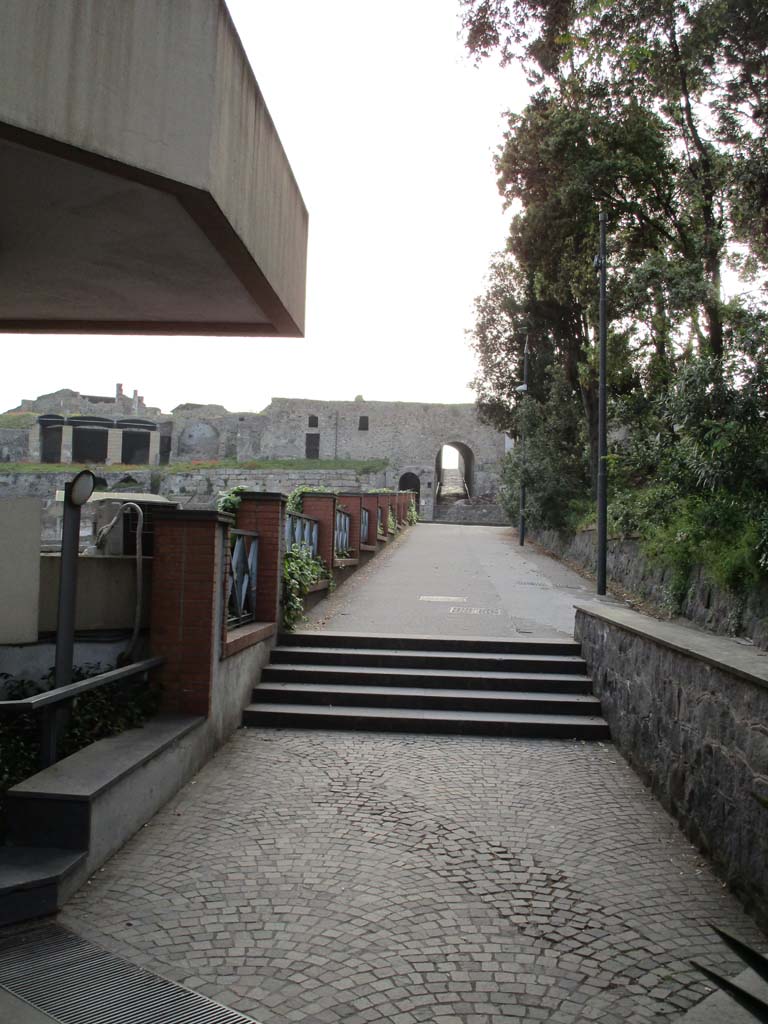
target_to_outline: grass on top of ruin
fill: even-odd
[[[0,474],[75,473],[83,469],[90,469],[99,475],[106,473],[127,473],[141,471],[165,474],[223,469],[254,470],[352,470],[359,473],[372,473],[384,471],[389,465],[388,459],[373,459],[365,460],[343,459],[326,460],[314,459],[271,459],[238,461],[234,459],[204,461],[196,460],[170,463],[166,465],[130,464],[103,464],[12,462],[0,463]]]
[[[0,428],[25,429],[34,426],[38,420],[38,413],[21,413],[7,412],[5,413],[0,413]]]

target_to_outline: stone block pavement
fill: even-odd
[[[620,1024],[678,1020],[710,991],[688,962],[694,957],[733,974],[739,967],[708,927],[714,921],[764,948],[764,938],[610,744],[471,737],[241,729],[200,774],[67,904],[59,923],[161,975],[180,981],[266,1024],[360,1022],[463,1024],[532,1021]]]
[[[765,939],[610,743],[288,730],[240,730],[203,771],[68,903],[59,922],[124,957],[269,1024],[379,1024],[497,1024],[511,1021],[635,1023],[678,1021],[710,991],[688,961],[695,957],[732,975],[740,967],[710,929],[713,921],[765,949]],[[587,582],[528,546],[521,552],[511,530],[424,525],[409,531],[312,614],[310,628],[461,635],[566,636],[573,630],[573,603],[591,591]],[[745,1019],[733,1008],[719,1019],[726,1024]]]

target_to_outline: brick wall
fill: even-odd
[[[158,671],[158,678],[163,687],[163,709],[170,712],[207,716],[210,708],[213,666],[222,582],[224,527],[232,520],[215,512],[158,510],[155,515],[155,547],[150,618],[152,652],[165,658],[165,663]]]
[[[317,493],[307,492],[302,497],[302,509],[304,514],[317,520],[319,524],[318,537],[318,555],[329,569],[333,566],[336,499],[336,494]]]
[[[251,492],[241,494],[241,503],[236,512],[237,529],[256,532],[259,537],[258,562],[258,578],[256,600],[256,619],[260,622],[279,622],[282,585],[282,562],[284,551],[284,523],[286,499],[282,494]]]

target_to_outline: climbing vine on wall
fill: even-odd
[[[285,556],[283,566],[283,626],[286,631],[292,631],[304,616],[304,601],[311,588],[323,580],[329,580],[329,590],[334,579],[322,559],[314,557],[306,545],[294,544]]]

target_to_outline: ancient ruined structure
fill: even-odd
[[[129,399],[118,384],[115,397],[89,396],[68,389],[21,403],[12,413],[38,413],[36,423],[24,429],[0,429],[0,460],[9,462],[155,465],[195,462],[208,462],[246,465],[256,460],[318,460],[318,467],[327,462],[386,460],[387,466],[368,484],[416,491],[423,518],[431,518],[443,471],[446,447],[454,448],[450,478],[458,496],[494,495],[498,488],[500,464],[505,450],[504,436],[481,422],[473,404],[437,404],[372,401],[317,401],[308,399],[274,398],[262,413],[233,413],[218,405],[183,404],[168,415],[146,405],[137,392]]]

